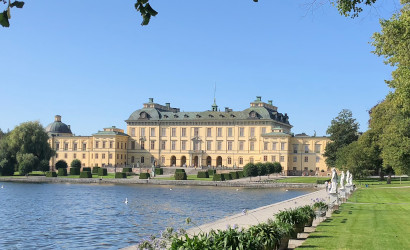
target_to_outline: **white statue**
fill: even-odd
[[[353,178],[352,174],[350,174],[349,179],[349,185],[351,185],[352,187],[353,183],[352,182]]]
[[[335,168],[332,168],[332,173],[331,184],[331,188],[330,193],[337,193],[337,173]]]
[[[340,189],[344,189],[345,188],[344,185],[345,174],[343,170],[341,174],[340,185]]]
[[[156,165],[152,164],[151,173],[151,177],[155,177],[155,166]]]
[[[346,186],[350,186],[349,182],[350,178],[350,174],[351,175],[349,170],[347,170],[346,182]]]

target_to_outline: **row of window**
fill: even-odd
[[[102,146],[101,148],[113,148],[114,143],[113,141],[109,141],[108,146],[106,141],[102,141],[101,145],[99,141],[95,141],[95,147],[96,149],[100,148],[100,145]],[[119,142],[117,142],[117,148],[120,149],[126,149],[127,145],[127,143]],[[75,151],[79,150],[78,144],[77,143],[73,143],[73,151]],[[69,143],[64,143],[63,146],[63,150],[66,150],[66,152],[69,148]],[[82,151],[86,151],[87,145],[87,143],[82,143]],[[60,143],[56,141],[55,146],[56,150],[59,150],[60,148]]]
[[[95,154],[91,154],[91,158],[98,159],[99,159],[99,155],[101,155],[101,159],[106,159],[106,155],[105,153],[100,153],[102,154],[96,153]],[[116,154],[116,158],[119,159],[126,159],[126,155],[124,154]],[[113,154],[109,153],[111,154],[107,154],[108,155],[108,159],[112,159],[113,158]],[[78,159],[76,153],[74,153],[73,156],[74,159]],[[65,153],[64,156],[65,159],[67,159],[69,154]],[[86,159],[86,154],[82,154],[82,159]],[[55,159],[59,158],[59,154],[57,153],[55,157],[57,158]]]
[[[222,127],[218,127],[217,129],[216,127],[216,136],[218,137],[222,137],[223,135],[223,129]],[[244,137],[245,135],[245,127],[240,127],[238,130],[239,137]],[[255,127],[251,127],[250,129],[249,127],[249,136],[254,138],[256,129]],[[213,128],[206,128],[206,136],[208,137],[212,137],[213,132]],[[229,137],[233,137],[233,128],[227,128],[227,130],[226,135]],[[177,132],[176,128],[172,128],[170,129],[171,137],[175,137],[177,136]],[[156,128],[149,128],[151,137],[155,137],[156,135]],[[146,136],[146,128],[140,128],[140,136],[142,137]],[[161,128],[161,136],[167,136],[167,128]],[[187,133],[186,132],[186,128],[181,128],[181,137],[186,137]],[[200,132],[200,128],[193,128],[194,130],[194,136],[199,136]],[[135,137],[136,135],[136,130],[135,128],[131,128],[131,136]],[[261,134],[265,134],[266,132],[266,127],[262,127],[264,128],[261,128]]]
[[[308,153],[310,152],[309,147],[310,146],[306,144],[302,146],[304,150],[300,152]],[[320,153],[321,149],[321,145],[319,144],[315,144],[315,153]],[[298,151],[299,145],[297,144],[293,144],[293,153],[298,153]]]

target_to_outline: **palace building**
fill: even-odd
[[[50,136],[50,143],[57,152],[56,156],[51,159],[51,166],[61,159],[66,160],[68,164],[74,159],[79,159],[84,166],[149,166],[153,164],[162,166],[193,167],[242,167],[248,163],[267,162],[280,162],[286,175],[316,174],[320,171],[328,171],[323,155],[326,143],[330,141],[327,137],[309,136],[305,134],[292,135],[288,114],[279,113],[277,108],[269,100],[266,104],[259,95],[254,102],[250,102],[250,107],[242,111],[234,111],[228,108],[220,111],[214,101],[211,110],[198,112],[181,112],[179,108],[172,108],[169,102],[164,105],[154,103],[153,97],[139,109],[133,112],[127,120],[127,133],[115,127],[107,128],[91,136],[74,136],[69,126],[61,122],[61,117],[56,115],[55,122],[47,126],[46,130]]]

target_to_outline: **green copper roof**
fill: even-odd
[[[97,136],[113,136],[117,135],[128,136],[130,136],[126,134],[121,132],[113,131],[99,131],[96,133],[92,135]]]

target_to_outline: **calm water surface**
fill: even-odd
[[[91,185],[69,184],[31,184],[0,182],[4,187],[0,192],[0,249],[116,249],[135,244],[140,240],[152,234],[156,234],[167,227],[185,228],[185,218],[190,217],[198,226],[221,218],[239,213],[244,209],[252,209],[288,199],[308,193],[314,190],[291,190],[287,192],[283,189],[242,189],[217,187],[204,187],[137,185]],[[124,204],[125,198],[128,198],[129,204]]]

